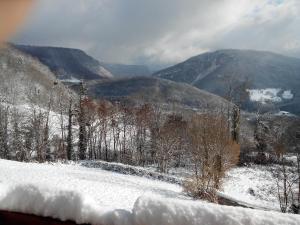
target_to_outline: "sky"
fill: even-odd
[[[25,44],[80,48],[101,61],[128,64],[144,64],[153,67],[161,67],[177,63],[204,52],[231,48],[264,50],[271,51],[291,56],[300,57],[300,0],[295,0],[38,0],[28,20],[22,30],[13,38],[13,42]]]

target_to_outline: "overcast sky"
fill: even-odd
[[[300,0],[37,0],[37,4],[25,26],[17,35],[13,41],[26,44],[70,47],[83,49],[101,61],[136,64],[160,65],[173,64],[204,52],[218,49],[231,48],[268,50],[288,55],[300,57]]]

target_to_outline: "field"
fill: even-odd
[[[192,200],[182,193],[182,189],[179,185],[147,178],[103,170],[98,168],[88,168],[78,164],[46,164],[24,163],[0,160],[0,209],[56,218],[63,220],[72,220],[78,223],[105,224],[184,224],[214,225],[218,220],[218,224],[245,224],[249,225],[264,224],[300,224],[299,216],[281,214],[276,212],[267,212],[259,210],[245,209],[237,207],[218,206],[214,204]]]

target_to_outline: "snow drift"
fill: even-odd
[[[223,206],[207,203],[182,200],[178,200],[158,199],[146,197],[142,197],[137,200],[133,210],[133,213],[135,224],[140,225],[181,225],[185,224],[192,225],[276,225],[300,225],[300,216],[284,214],[273,212],[248,209],[236,207]]]
[[[1,190],[0,209],[5,210],[55,218],[63,221],[72,220],[78,223],[104,224],[107,225],[181,225],[185,224],[190,225],[282,225],[300,225],[300,216],[271,212],[234,207],[222,206],[208,203],[185,200],[180,200],[170,199],[153,196],[144,196],[137,199],[132,211],[119,209],[111,210],[110,211],[97,205],[94,201],[78,193],[70,191],[55,191],[48,189],[43,189],[30,185],[10,187],[5,190],[4,186],[0,186]]]
[[[69,220],[74,221],[79,224],[87,223],[94,224],[99,224],[116,225],[120,224],[125,225],[129,225],[133,224],[132,220],[132,216],[130,212],[125,210],[115,210],[111,211],[98,205],[91,199],[79,193],[72,191],[66,191],[52,190],[44,188],[39,188],[32,185],[19,185],[14,187],[6,187],[0,186],[1,193],[0,206],[0,210],[10,211],[36,215],[38,216],[49,217],[65,221]]]

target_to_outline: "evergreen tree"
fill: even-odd
[[[79,151],[79,158],[80,160],[84,160],[86,159],[87,143],[87,139],[86,122],[84,108],[84,101],[86,97],[85,94],[86,90],[84,86],[83,82],[80,83],[79,103],[78,115],[79,133],[79,141],[78,145]]]

